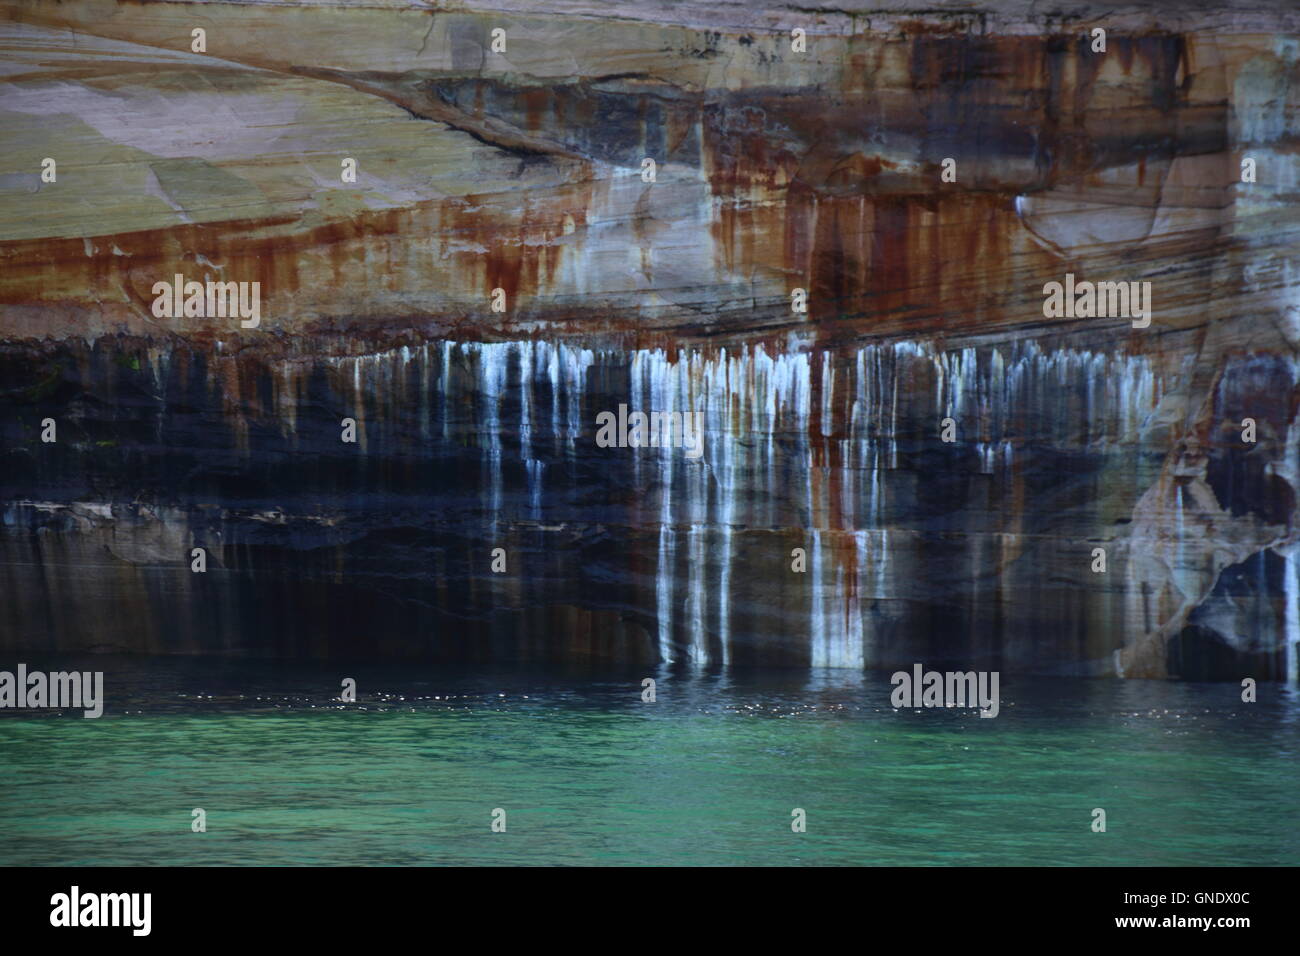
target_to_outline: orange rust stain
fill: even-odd
[[[1102,169],[1097,110],[1091,110],[1101,58],[1078,36],[987,37],[960,31],[956,20],[904,25],[909,38],[849,37],[834,96],[783,90],[749,90],[662,107],[669,150],[678,149],[699,124],[701,165],[714,200],[713,237],[719,274],[809,291],[810,314],[785,323],[814,327],[818,345],[878,334],[920,336],[972,330],[994,321],[1028,271],[1060,272],[1052,256],[1016,246],[1024,231],[1011,203],[1014,195],[1060,182],[1082,182]],[[434,201],[403,209],[366,212],[304,229],[296,219],[178,227],[91,240],[102,250],[88,257],[79,238],[0,243],[0,302],[39,304],[68,301],[147,313],[152,282],[178,272],[199,279],[198,256],[226,265],[224,277],[263,282],[265,308],[289,313],[319,289],[346,314],[318,319],[352,320],[367,309],[366,290],[384,290],[388,302],[404,293],[443,292],[469,315],[439,316],[471,331],[493,317],[463,304],[503,287],[512,312],[521,301],[541,310],[566,255],[566,219],[581,233],[592,205],[591,183],[577,182],[536,193]],[[941,153],[901,165],[872,151],[876,125],[925,137],[998,122],[1037,131],[1031,170],[1014,183],[987,171],[978,189],[939,189],[932,164]],[[1175,79],[1188,54],[1184,37],[1111,37],[1125,63],[1152,82],[1134,85],[1132,108],[1174,109],[1185,94]],[[518,91],[527,128],[591,126],[599,99],[562,87]],[[709,333],[708,321],[665,331],[641,328],[631,316],[607,318],[599,329],[672,346],[675,332]],[[546,315],[558,332],[591,330],[592,316],[557,310]],[[623,132],[644,132],[647,100],[637,99],[637,115]],[[477,84],[472,110],[482,119],[488,83]],[[1140,183],[1147,179],[1146,154],[1135,155]],[[127,258],[102,254],[112,243],[132,254]],[[776,320],[765,319],[751,337],[759,341]],[[956,90],[956,105],[941,98]]]
[[[176,325],[152,317],[153,285],[181,273],[186,279],[260,282],[263,318],[296,319],[297,294],[321,290],[346,305],[365,308],[365,289],[416,294],[430,291],[471,298],[494,288],[505,288],[512,308],[519,297],[531,298],[545,293],[561,265],[566,227],[575,233],[585,228],[592,199],[590,182],[581,182],[534,195],[471,196],[461,200],[437,200],[410,207],[365,212],[305,228],[294,218],[181,225],[160,229],[101,236],[90,239],[90,254],[82,238],[48,238],[0,242],[0,304],[48,305],[58,302],[102,303],[122,318],[153,326],[165,334]],[[190,320],[184,334],[197,335],[206,320]],[[220,272],[200,263],[202,259],[224,267]]]
[[[527,130],[535,132],[541,129],[543,112],[549,108],[553,101],[552,91],[546,88],[539,88],[527,89],[522,95],[525,111]]]

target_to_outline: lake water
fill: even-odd
[[[1241,703],[1238,685],[1001,677],[1001,713],[992,720],[961,709],[893,710],[888,674],[835,671],[712,674],[481,671],[271,664],[187,659],[27,660],[30,668],[104,670],[107,704],[104,717],[90,721],[75,713],[0,710],[0,864],[300,865],[495,864],[1287,865],[1300,861],[1300,700],[1293,688],[1261,683],[1258,704]],[[357,704],[333,703],[343,677],[357,679]],[[658,680],[655,703],[640,700],[643,676]],[[206,810],[207,833],[191,833],[191,810]],[[806,810],[807,832],[791,832],[792,809]],[[506,810],[506,833],[491,832],[493,809]],[[1107,813],[1107,833],[1092,833],[1092,810]]]

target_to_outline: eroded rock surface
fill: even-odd
[[[1034,14],[1019,6],[685,3],[299,3],[0,2],[0,425],[4,647],[143,651],[886,667],[945,661],[1031,672],[1268,679],[1294,676],[1300,629],[1296,488],[1300,477],[1300,219],[1297,215],[1300,13],[1267,5],[1189,4],[1157,15],[1099,3]],[[700,412],[703,450],[600,447],[595,418],[620,409]],[[154,312],[154,283],[184,279],[259,283],[262,321]],[[1150,282],[1150,317],[1045,315],[1045,283]],[[192,548],[206,549],[208,571],[190,572]],[[340,441],[341,419],[355,420],[358,442]],[[492,548],[505,548],[507,571],[492,572]]]

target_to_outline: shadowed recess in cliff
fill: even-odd
[[[583,654],[694,665],[888,666],[917,657],[980,660],[1012,669],[1101,674],[1129,636],[1157,629],[1189,599],[1198,604],[1214,583],[1153,608],[1150,594],[1165,578],[1131,561],[1128,528],[1142,498],[1168,479],[1164,412],[1180,388],[1182,363],[1029,343],[945,350],[907,341],[820,352],[770,352],[764,348],[617,351],[537,342],[412,342],[377,353],[285,356],[245,349],[227,354],[103,341],[32,361],[30,354],[6,357],[5,566],[9,579],[8,642],[23,647],[52,627],[61,646],[141,649],[129,631],[155,621],[159,651],[303,652],[304,627],[327,656],[361,652],[343,636],[364,609],[363,633],[393,655]],[[1221,507],[1279,516],[1284,540],[1255,541],[1234,524],[1177,543],[1184,562],[1226,545],[1278,555],[1277,604],[1251,626],[1284,671],[1285,635],[1297,629],[1287,526],[1295,495],[1281,478],[1220,485]],[[1275,413],[1260,388],[1296,390],[1295,362],[1232,364],[1221,379],[1228,415],[1259,404],[1263,421]],[[690,414],[698,424],[697,458],[681,429],[652,447],[649,432],[602,448],[596,418],[633,412]],[[87,602],[128,601],[138,610],[117,638],[100,614],[64,615],[50,579]],[[1285,433],[1261,443],[1250,471],[1287,474],[1297,446]],[[601,622],[599,648],[573,651],[560,619]],[[59,444],[42,448],[37,435],[46,416],[60,421]],[[188,569],[192,546],[209,550],[211,565],[203,576]],[[277,605],[275,628],[259,617],[257,594]],[[1107,575],[1090,570],[1094,546],[1110,551]],[[344,418],[355,422],[356,443],[342,441]],[[505,549],[505,571],[492,572],[495,547]],[[211,599],[224,609],[216,616],[199,610]],[[1233,456],[1231,435],[1213,455]]]

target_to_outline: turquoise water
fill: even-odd
[[[887,674],[790,673],[713,676],[453,673],[423,668],[295,668],[220,662],[95,660],[77,665],[104,670],[108,703],[104,718],[0,711],[0,864],[361,865],[406,864],[773,864],[1288,865],[1300,858],[1300,698],[1279,684],[1260,684],[1260,703],[1242,704],[1237,685],[1001,678],[1002,713],[992,720],[964,710],[893,711]],[[331,704],[343,676],[358,680],[358,704]],[[641,702],[641,676],[658,679],[656,703]],[[191,809],[206,809],[208,832],[191,833]],[[791,832],[791,809],[807,811],[807,833]],[[1107,833],[1090,831],[1094,807],[1107,810]],[[506,833],[490,831],[492,809],[506,810]],[[74,662],[27,662],[54,670]]]

